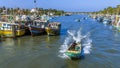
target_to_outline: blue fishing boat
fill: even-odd
[[[74,20],[77,22],[78,22],[82,21],[79,19]]]
[[[95,19],[99,22],[103,22],[104,17],[100,16]]]
[[[104,18],[103,20],[103,24],[107,25],[110,24],[111,24],[111,19],[107,18]]]
[[[31,33],[32,36],[44,34],[45,32],[45,26],[46,26],[48,22],[46,21],[36,20],[35,19],[33,23],[29,25],[29,29]]]

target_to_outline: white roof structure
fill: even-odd
[[[30,13],[31,11],[31,13],[38,12],[36,9],[31,9]]]

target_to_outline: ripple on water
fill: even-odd
[[[107,53],[114,55],[117,54],[115,55],[120,54],[120,51],[118,49],[114,48],[108,48],[110,49],[105,49],[104,52]]]

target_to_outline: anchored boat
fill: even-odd
[[[40,35],[45,33],[45,26],[49,23],[47,21],[35,20],[34,21],[34,22],[30,24],[29,29],[31,33],[32,36],[36,35]]]
[[[111,24],[111,19],[109,18],[104,18],[103,20],[103,24],[107,25],[110,24]]]
[[[46,28],[46,31],[49,36],[50,36],[53,35],[51,36],[55,35],[59,35],[60,34],[61,24],[58,22],[52,22],[51,24],[50,22]]]
[[[79,19],[74,20],[77,22],[78,22],[82,21]]]
[[[68,57],[73,58],[80,58],[82,55],[82,47],[81,43],[79,43],[73,42],[65,53]]]
[[[14,37],[21,36],[25,34],[25,30],[24,25],[23,25],[19,23],[15,23],[14,16],[12,15],[3,15],[1,16],[0,27],[0,33],[1,37]]]
[[[24,35],[25,33],[24,25],[21,25],[14,23],[0,22],[0,35],[3,37],[15,37]]]

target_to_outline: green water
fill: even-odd
[[[4,39],[3,38],[1,42],[0,40],[0,68],[120,68],[120,61],[119,63],[120,55],[120,33],[115,31],[108,26],[105,26],[101,23],[99,23],[89,18],[86,20],[79,22],[75,22],[75,19],[84,17],[88,17],[85,15],[73,15],[71,16],[63,16],[52,19],[52,21],[54,21],[61,22],[62,26],[61,35],[59,36],[50,36],[50,37],[46,35],[31,37],[33,36],[27,36],[19,37],[15,39],[8,38]],[[64,41],[68,34],[67,35],[67,30],[71,29],[76,30],[77,30],[81,27],[82,27],[82,31],[81,32],[83,35],[87,33],[88,32],[90,32],[91,36],[90,37],[92,40],[92,49],[90,53],[91,54],[85,54],[85,58],[78,60],[71,60],[65,59],[58,57],[59,53],[59,49],[60,47],[64,42]]]

